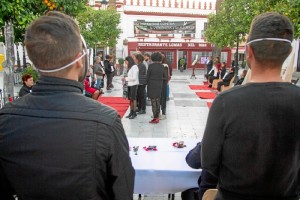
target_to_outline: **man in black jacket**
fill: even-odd
[[[207,71],[206,74],[208,75],[211,70],[213,66],[213,61],[212,56],[209,56],[207,61],[206,62]]]
[[[112,87],[113,89],[113,85],[112,83],[114,74],[114,70],[115,70],[112,64],[111,63],[112,58],[111,56],[107,54],[106,57],[105,61],[104,59],[104,64],[105,72],[107,80],[107,87],[106,85],[107,90],[111,90]]]
[[[25,38],[25,44],[29,57],[41,74],[41,78],[33,88],[32,93],[5,105],[0,112],[0,200],[14,199],[12,195],[17,195],[19,199],[25,200],[30,199],[39,199],[48,200],[52,199],[85,200],[105,200],[120,199],[131,200],[133,196],[134,172],[129,155],[129,147],[120,118],[116,111],[98,102],[83,96],[83,86],[80,82],[84,79],[87,66],[87,53],[77,25],[73,19],[61,13],[51,12],[44,16],[40,17],[27,28]]]
[[[229,86],[230,82],[232,79],[233,77],[234,79],[235,72],[235,68],[231,68],[229,72],[226,72],[224,76],[222,77],[222,81],[218,82],[217,89],[219,91],[221,91],[221,87],[224,85],[225,86]]]

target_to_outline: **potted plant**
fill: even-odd
[[[31,65],[25,68],[23,68],[22,75],[23,76],[25,74],[29,74],[33,77],[33,81],[36,82],[38,80],[39,76],[39,74],[37,70],[35,70]]]
[[[183,72],[184,67],[185,63],[185,59],[183,58],[181,58],[179,62],[180,64],[180,72]]]

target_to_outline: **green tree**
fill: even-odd
[[[117,44],[117,39],[122,31],[118,27],[120,20],[120,15],[116,11],[112,9],[104,10],[95,10],[89,7],[87,7],[86,11],[79,14],[76,18],[78,20],[80,28],[81,28],[81,32],[89,46],[93,47],[97,44],[100,44],[105,47],[107,46],[112,47]]]
[[[206,39],[210,42],[221,48],[226,46],[231,47],[235,46],[237,39],[237,35],[240,33],[248,33],[250,26],[252,20],[255,16],[265,12],[275,11],[285,15],[290,18],[293,23],[295,27],[295,36],[298,37],[300,36],[300,20],[299,16],[300,10],[300,0],[223,0],[220,4],[219,9],[216,14],[210,15],[208,19],[208,26],[205,35]],[[245,40],[244,36],[240,36],[238,40]]]
[[[6,42],[6,51],[5,72],[4,93],[6,99],[8,94],[13,95],[14,93],[14,80],[13,76],[14,58],[14,48],[13,48],[15,37],[17,42],[23,41],[25,31],[25,27],[30,23],[36,18],[46,12],[50,10],[59,10],[64,12],[70,15],[76,16],[78,13],[83,11],[88,0],[0,0],[0,27],[4,27],[1,35],[0,40]]]

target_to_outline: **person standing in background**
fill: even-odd
[[[168,66],[168,71],[169,69],[168,76],[168,80],[167,87],[166,98],[167,102],[169,100],[170,92],[170,86],[169,81],[171,80],[172,74],[172,65],[171,63],[166,56],[167,55],[163,52],[162,51],[163,60],[163,64],[167,64]]]
[[[149,122],[155,124],[159,123],[160,105],[160,101],[164,76],[164,67],[162,64],[162,56],[160,52],[153,52],[151,56],[151,61],[152,59],[153,63],[149,65],[147,72],[147,97],[149,97],[151,101],[153,115],[153,119]]]
[[[104,84],[103,85],[104,80],[103,78],[105,74],[105,70],[104,69],[102,65],[101,67],[101,58],[99,56],[95,56],[94,61],[95,59],[95,62],[93,68],[93,73],[96,74],[96,78],[97,78],[96,82],[95,87],[98,89],[102,88]]]
[[[104,60],[104,64],[105,72],[107,80],[107,84],[106,88],[107,90],[111,90],[112,87],[113,89],[113,87],[112,83],[114,74],[114,68],[112,64],[111,65],[112,58],[108,53],[105,57],[106,59]]]
[[[213,66],[213,61],[212,56],[209,56],[206,62],[206,74],[208,75],[211,70]]]
[[[146,91],[145,92],[146,87],[146,83],[147,73],[146,67],[143,61],[144,61],[144,58],[142,54],[136,54],[135,57],[137,61],[137,63],[139,70],[139,83],[137,91],[137,98],[139,103],[138,104],[138,114],[145,114],[146,112],[146,95],[145,97]]]
[[[136,112],[137,102],[137,90],[139,83],[139,69],[138,67],[131,56],[127,56],[125,59],[125,63],[128,69],[127,77],[123,77],[122,80],[128,82],[128,98],[130,101],[130,112],[128,116],[126,116],[126,118],[133,119],[137,116]]]
[[[163,78],[162,91],[160,101],[161,106],[162,114],[160,117],[160,120],[162,120],[166,119],[166,108],[167,94],[168,90],[167,88],[170,78],[171,78],[170,73],[169,66],[166,62],[166,58],[164,54],[162,52],[162,63],[164,68],[163,73],[164,73]]]

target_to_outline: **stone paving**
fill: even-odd
[[[151,117],[152,113],[151,108],[150,101],[147,101],[146,115],[138,115],[136,119],[131,120],[124,117],[121,119],[127,136],[129,137],[152,138],[150,137],[172,138],[176,139],[183,138],[194,138],[201,141],[204,131],[208,114],[207,100],[202,100],[195,94],[196,90],[191,90],[187,85],[194,84],[203,84],[204,76],[204,70],[196,70],[196,79],[191,79],[191,70],[187,70],[183,72],[176,71],[174,70],[172,78],[170,82],[170,99],[167,103],[167,111],[166,113],[167,119],[163,120],[160,120],[159,124],[150,124]],[[113,82],[115,88],[111,91],[105,91],[104,96],[122,96],[122,87],[120,77],[116,76]],[[163,200],[168,199],[168,195],[156,194],[158,195],[142,195],[141,200]],[[180,200],[180,192],[175,195],[175,200]],[[134,200],[139,199],[138,195],[134,195]],[[125,115],[129,114],[129,108]]]

